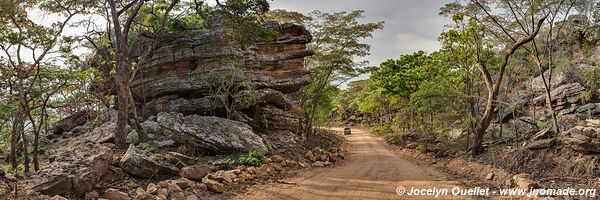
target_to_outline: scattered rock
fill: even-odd
[[[486,180],[493,180],[495,176],[496,175],[492,172],[488,173],[486,176]]]
[[[163,162],[156,159],[151,155],[145,152],[136,149],[134,145],[130,145],[127,151],[121,159],[118,165],[127,172],[133,175],[137,176],[141,178],[149,178],[155,175],[162,175],[169,176],[174,175],[178,173],[178,169],[174,166],[168,163]]]
[[[285,161],[285,159],[280,155],[273,155],[271,158],[272,161],[277,163],[281,163]]]
[[[93,111],[87,110],[83,110],[85,111],[80,111],[73,114],[65,118],[64,118],[53,124],[51,126],[49,129],[50,133],[55,134],[61,134],[61,133],[69,131],[74,128],[78,126],[80,126],[84,124],[97,116],[97,113]]]
[[[149,183],[146,189],[146,191],[150,194],[155,195],[157,194],[159,189],[158,186],[153,183]]]
[[[163,129],[171,135],[172,139],[180,143],[185,144],[189,147],[210,152],[237,151],[247,151],[254,149],[264,152],[269,151],[264,144],[262,138],[254,133],[251,127],[243,123],[231,120],[216,117],[208,116],[191,115],[185,116],[180,113],[159,113],[157,117],[158,122]]]
[[[28,189],[47,195],[58,195],[80,197],[93,189],[110,167],[113,153],[111,149],[102,145],[93,143],[87,143],[76,146],[69,146],[59,149],[58,153],[52,155],[54,161],[34,175],[28,178],[31,180],[28,184]]]
[[[529,174],[527,174],[521,173],[523,174],[518,174],[514,175],[511,179],[511,185],[516,187],[520,189],[528,190],[538,188],[539,186],[536,182],[531,179]]]
[[[158,145],[159,148],[172,147],[176,146],[176,142],[174,140],[170,139],[166,140],[160,141],[159,140]]]
[[[184,190],[191,187],[193,184],[193,182],[185,178],[182,178],[175,180],[173,183],[180,187],[180,188]]]
[[[551,97],[553,104],[558,107],[559,106],[574,104],[581,100],[581,93],[586,89],[578,83],[570,83],[559,86],[551,91]],[[533,99],[533,105],[544,105],[546,102],[545,95],[541,95]]]
[[[196,165],[188,166],[181,169],[181,176],[184,178],[191,179],[189,180],[201,181],[203,177],[205,177],[210,171],[210,166],[203,164],[200,164]]]
[[[192,195],[190,196],[189,196],[185,199],[188,200],[199,200],[197,196],[196,195]]]
[[[140,140],[139,134],[138,134],[136,130],[133,130],[129,132],[126,138],[127,142],[127,143],[132,144],[138,144]]]
[[[99,198],[100,197],[98,192],[95,190],[88,192],[84,195],[84,199],[87,200],[95,200]]]
[[[156,134],[160,132],[160,125],[155,121],[153,121],[149,119],[150,120],[145,121],[141,123],[140,124],[140,125],[142,129],[147,134]]]
[[[229,185],[233,183],[233,181],[229,173],[226,172],[222,170],[215,172],[213,176],[210,175],[208,176],[212,178],[210,179],[216,180],[220,182],[222,182]]]
[[[577,151],[599,153],[600,151],[600,128],[592,127],[577,126],[570,129],[564,133],[563,142],[573,149]]]
[[[110,188],[105,191],[105,197],[109,200],[129,200],[131,199],[127,193],[122,192],[117,189]]]
[[[325,162],[319,161],[315,161],[317,162],[313,163],[313,166],[318,167],[325,167]]]
[[[176,184],[174,183],[172,183],[168,185],[167,189],[168,189],[170,193],[174,193],[181,192],[183,191],[181,187],[180,187]]]
[[[547,148],[552,146],[555,144],[556,140],[555,138],[549,138],[547,139],[537,140],[529,143],[527,146],[527,148],[532,149],[536,149]]]
[[[334,162],[338,161],[337,160],[338,154],[336,153],[330,153],[329,156],[329,161]]]
[[[204,178],[203,180],[202,178],[202,183],[205,184],[208,190],[219,193],[223,193],[224,191],[224,185],[214,180],[212,180],[208,178]]]
[[[68,200],[68,199],[63,197],[59,195],[56,195],[52,197],[47,200]]]

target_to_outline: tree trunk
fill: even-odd
[[[116,79],[118,86],[118,92],[117,96],[118,106],[118,113],[117,124],[114,137],[115,145],[116,149],[126,149],[127,145],[126,138],[128,133],[127,131],[127,127],[129,119],[129,85],[128,85],[131,74],[131,70],[128,63],[127,59],[117,59],[118,67],[117,65],[118,70],[117,74]],[[122,52],[126,50],[121,50]]]
[[[13,123],[11,134],[11,143],[10,150],[11,152],[9,156],[12,167],[16,174],[18,174],[17,152],[17,148],[19,140],[19,139],[22,135],[22,134],[24,127],[24,123],[25,117],[23,111],[24,113],[22,106],[19,105],[16,111]]]
[[[472,151],[472,155],[474,158],[477,154],[478,155],[484,151],[482,144],[483,142],[484,136],[488,127],[490,124],[493,117],[493,112],[495,108],[494,101],[496,100],[497,94],[496,96],[496,91],[492,88],[488,88],[489,92],[488,93],[488,98],[486,104],[486,108],[482,117],[482,118],[476,127],[474,135],[474,142]]]

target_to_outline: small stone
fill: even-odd
[[[496,175],[492,172],[488,173],[486,176],[486,180],[493,180],[495,176]]]
[[[181,178],[175,181],[173,182],[182,189],[184,190],[192,186],[193,182],[185,178]]]
[[[236,167],[238,168],[237,169],[241,171],[244,171],[248,168],[244,165],[240,165]]]
[[[196,195],[192,195],[190,196],[189,196],[185,199],[188,200],[199,200],[197,196]]]
[[[149,194],[156,195],[158,192],[158,186],[153,183],[149,183],[146,190]]]
[[[156,196],[158,197],[158,198],[162,200],[167,200],[167,196],[163,194],[160,194]]]
[[[307,151],[305,154],[305,158],[311,161],[311,162],[315,162],[316,161],[316,157],[315,156],[311,151]]]
[[[136,189],[136,195],[140,195],[147,194],[147,193],[143,188],[139,187]]]
[[[88,192],[84,195],[84,199],[89,200],[95,200],[99,198],[99,195],[97,191],[95,190]]]
[[[247,172],[251,174],[255,174],[256,172],[256,168],[254,167],[248,167],[246,170]]]
[[[168,187],[169,192],[171,193],[182,192],[183,190],[176,184],[175,183],[171,183]]]
[[[329,161],[334,162],[336,162],[338,155],[337,153],[332,153],[330,154],[329,155]]]
[[[276,163],[281,163],[285,161],[285,159],[280,155],[273,155],[271,158],[272,161]]]
[[[305,168],[310,166],[310,165],[304,162],[300,162],[299,165],[301,168]]]
[[[298,162],[290,160],[288,160],[285,162],[287,167],[295,168],[299,166]]]
[[[159,186],[162,188],[166,188],[171,184],[172,180],[164,180],[160,182],[159,181]]]
[[[184,167],[181,170],[181,176],[188,179],[197,181],[201,181],[203,177],[207,175],[210,171],[210,166],[202,164],[198,164],[200,165],[195,165]]]
[[[127,142],[127,143],[132,144],[138,144],[140,140],[139,135],[136,130],[133,130],[129,132],[126,138]]]
[[[206,191],[207,190],[207,186],[203,183],[198,183],[200,184],[194,184],[196,185],[192,186],[192,191],[193,189],[194,193],[198,193],[202,191]]]
[[[110,188],[105,191],[105,197],[109,200],[128,200],[132,199],[127,195],[129,194],[120,191],[116,189]]]
[[[318,167],[324,167],[325,166],[325,162],[319,161],[315,161],[317,162],[313,163],[313,166]]]
[[[171,195],[171,199],[174,200],[186,200],[186,198],[184,194],[182,193],[184,192],[175,192],[177,193],[172,193]]]
[[[217,171],[214,176],[214,179],[224,183],[229,184],[233,183],[233,181],[230,175],[226,172],[222,170],[218,171]]]
[[[219,193],[223,193],[224,191],[224,185],[214,180],[208,178],[204,178],[202,181],[203,184],[205,184],[208,190]]]
[[[162,148],[167,147],[174,147],[176,143],[174,140],[168,139],[169,140],[165,140],[158,142],[158,147]]]
[[[168,196],[169,192],[167,188],[161,188],[158,192],[159,196],[161,194],[165,196]]]
[[[68,200],[68,199],[59,195],[56,195],[52,197],[48,200]]]

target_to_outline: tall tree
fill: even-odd
[[[131,37],[132,26],[142,7],[147,2],[144,0],[135,0],[128,2],[119,2],[118,4],[113,0],[108,0],[108,8],[110,27],[113,39],[111,38],[113,48],[117,51],[114,55],[114,59],[116,68],[116,74],[115,79],[117,88],[118,116],[115,134],[115,147],[121,149],[127,148],[126,136],[128,135],[127,126],[129,122],[130,106],[130,101],[131,97],[130,86],[132,80],[133,72],[132,68],[135,61],[140,62],[132,53],[132,45],[135,41],[136,37]],[[170,4],[164,12],[160,28],[157,29],[157,33],[161,33],[168,19],[169,13],[180,0],[172,0]]]
[[[21,143],[25,172],[29,172],[28,137],[25,130],[26,117],[31,115],[33,109],[31,104],[32,96],[32,91],[40,80],[41,67],[53,61],[48,57],[58,53],[57,46],[63,39],[63,32],[75,16],[85,12],[85,6],[90,2],[82,0],[52,1],[48,0],[28,1],[19,1],[1,0],[0,5],[0,47],[3,53],[0,65],[4,74],[10,74],[8,81],[9,92],[18,104],[12,121],[11,138],[11,149],[10,158],[13,168],[17,173],[17,146]],[[32,12],[38,12],[50,15],[54,14],[58,16],[56,21],[51,22],[52,26],[47,26],[42,22],[36,21],[28,14]],[[39,137],[36,133],[34,144],[38,144]],[[35,127],[35,122],[30,118],[30,122]]]
[[[306,59],[305,63],[311,74],[312,79],[312,83],[300,91],[300,100],[305,111],[304,130],[304,138],[307,138],[312,131],[313,122],[318,112],[320,104],[325,97],[324,95],[325,91],[330,91],[329,87],[337,87],[331,84],[339,84],[344,82],[351,78],[369,70],[367,61],[361,61],[356,59],[369,55],[370,45],[362,42],[363,39],[372,37],[373,31],[383,28],[383,22],[365,23],[358,22],[363,16],[363,11],[340,12],[334,13],[323,13],[319,11],[313,11],[307,17],[298,15],[298,13],[287,13],[279,10],[277,14],[272,12],[270,16],[276,19],[288,20],[294,22],[304,22],[303,25],[307,27],[313,36],[313,42],[307,47],[316,54]]]
[[[475,156],[483,152],[484,150],[482,145],[486,131],[492,120],[494,112],[497,107],[497,99],[505,72],[512,56],[517,50],[530,42],[537,36],[549,13],[543,13],[539,1],[525,1],[521,2],[501,1],[495,1],[491,2],[485,1],[472,0],[463,4],[457,3],[448,4],[441,10],[455,10],[447,13],[463,14],[475,20],[481,29],[473,29],[476,31],[473,35],[476,46],[476,65],[484,80],[487,91],[487,96],[485,110],[475,129],[474,142],[471,155]],[[499,43],[502,50],[499,51],[498,56],[501,60],[497,67],[498,71],[495,80],[490,70],[490,56],[484,54],[483,49],[492,42]],[[514,21],[506,17],[512,15],[510,3],[516,3],[523,6],[519,13]],[[513,24],[522,23],[531,24],[531,29],[525,31],[515,28]]]

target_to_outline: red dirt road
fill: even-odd
[[[246,193],[238,195],[233,199],[246,200],[270,200],[281,199],[300,200],[361,199],[465,199],[465,197],[454,197],[450,195],[436,197],[432,196],[418,196],[398,195],[395,190],[399,186],[404,186],[407,192],[413,187],[418,188],[450,188],[460,185],[455,182],[447,181],[444,175],[425,165],[419,165],[395,154],[388,145],[365,130],[353,129],[352,135],[345,136],[350,143],[349,154],[343,162],[334,167],[316,168],[304,171],[295,176],[284,181],[292,184],[280,184],[260,185],[251,187]],[[341,134],[342,129],[336,128],[337,132]]]

